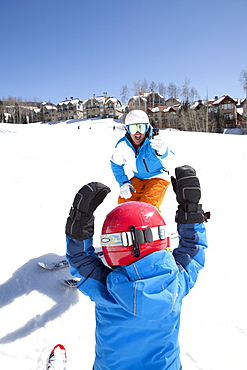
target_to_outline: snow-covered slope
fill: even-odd
[[[120,123],[105,119],[53,124],[10,125],[0,123],[0,171],[1,177],[0,198],[1,253],[0,276],[0,362],[2,369],[45,370],[51,348],[58,343],[65,344],[68,356],[68,370],[91,370],[94,358],[94,304],[75,289],[68,289],[60,283],[62,279],[70,278],[69,270],[45,271],[36,262],[58,260],[65,255],[65,238],[64,229],[67,216],[76,191],[87,182],[100,181],[111,187],[112,191],[95,213],[96,221],[95,244],[98,248],[100,231],[106,214],[117,205],[118,185],[112,175],[109,162],[115,143],[123,134]],[[196,168],[202,187],[202,201],[205,211],[210,210],[213,217],[207,225],[209,246],[205,268],[200,274],[198,283],[184,301],[181,322],[180,340],[183,370],[242,370],[246,368],[245,352],[247,343],[246,336],[246,311],[245,284],[247,280],[245,235],[247,202],[245,193],[246,177],[245,171],[247,156],[246,136],[225,135],[171,131],[162,131],[168,145],[176,154],[176,165],[188,164]],[[171,229],[175,229],[174,217],[176,206],[175,196],[170,186],[162,206],[162,212]]]

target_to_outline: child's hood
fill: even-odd
[[[178,269],[172,254],[168,251],[159,251],[153,253],[134,263],[128,266],[121,266],[109,274],[107,280],[107,289],[121,307],[128,312],[136,316],[150,320],[159,321],[169,314],[173,310],[178,294]]]

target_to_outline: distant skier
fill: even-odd
[[[144,202],[136,201],[120,204],[107,215],[102,229],[101,242],[107,266],[96,255],[93,247],[94,219],[93,213],[111,189],[101,183],[93,182],[82,187],[76,195],[66,223],[67,258],[69,262],[71,274],[82,279],[76,287],[96,303],[96,342],[94,370],[124,370],[128,369],[147,370],[181,370],[179,354],[180,350],[178,340],[182,299],[186,296],[197,280],[199,270],[204,266],[204,250],[207,246],[204,222],[206,218],[199,202],[201,195],[200,185],[194,169],[189,166],[182,166],[175,169],[176,177],[171,180],[179,204],[175,219],[178,224],[179,245],[172,253],[166,250],[169,245],[169,239],[165,233],[165,222],[156,207]]]
[[[161,135],[153,137],[153,129],[145,112],[141,110],[133,110],[128,113],[125,118],[125,123],[126,133],[124,137],[120,139],[116,145],[114,152],[111,158],[111,167],[114,175],[120,187],[120,195],[118,199],[118,204],[130,201],[141,201],[146,202],[155,206],[159,209],[170,182],[168,159],[170,159],[172,153],[167,147]],[[130,180],[128,177],[124,168],[126,164],[130,167],[134,175]],[[163,165],[167,162],[166,166]]]

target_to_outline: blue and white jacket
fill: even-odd
[[[167,147],[164,154],[160,156],[157,154],[156,150],[151,147],[150,140],[148,136],[140,146],[139,145],[137,151],[129,139],[127,134],[117,142],[114,152],[111,158],[111,167],[116,180],[121,187],[124,183],[129,182],[129,179],[124,169],[125,164],[128,164],[134,175],[136,177],[143,180],[152,178],[157,177],[167,179],[169,182],[169,170],[164,165],[162,160],[168,157],[171,152]]]
[[[77,288],[95,302],[96,308],[96,353],[94,365],[94,370],[124,370],[133,368],[137,370],[179,370],[181,366],[179,355],[178,335],[180,324],[180,312],[183,297],[187,295],[196,282],[199,270],[204,267],[204,250],[207,246],[205,227],[203,223],[195,224],[178,224],[179,245],[172,253],[166,250],[153,253],[128,266],[122,266],[112,270],[104,265],[94,252],[92,238],[82,241],[77,241],[67,237],[67,257],[72,275],[81,278]]]

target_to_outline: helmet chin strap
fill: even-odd
[[[136,253],[138,252],[139,246],[146,243],[150,243],[154,241],[160,240],[164,240],[166,237],[165,226],[161,225],[153,227],[149,227],[145,229],[136,229],[134,225],[129,227],[129,231],[124,231],[118,233],[106,234],[101,235],[101,245],[110,247],[113,246],[121,246],[126,247],[133,246],[135,241],[135,247],[131,249],[135,249]]]
[[[137,231],[134,225],[132,225],[131,227],[130,225],[130,229],[132,240],[132,250],[134,257],[138,258],[140,255],[140,250],[137,239],[136,231]]]

